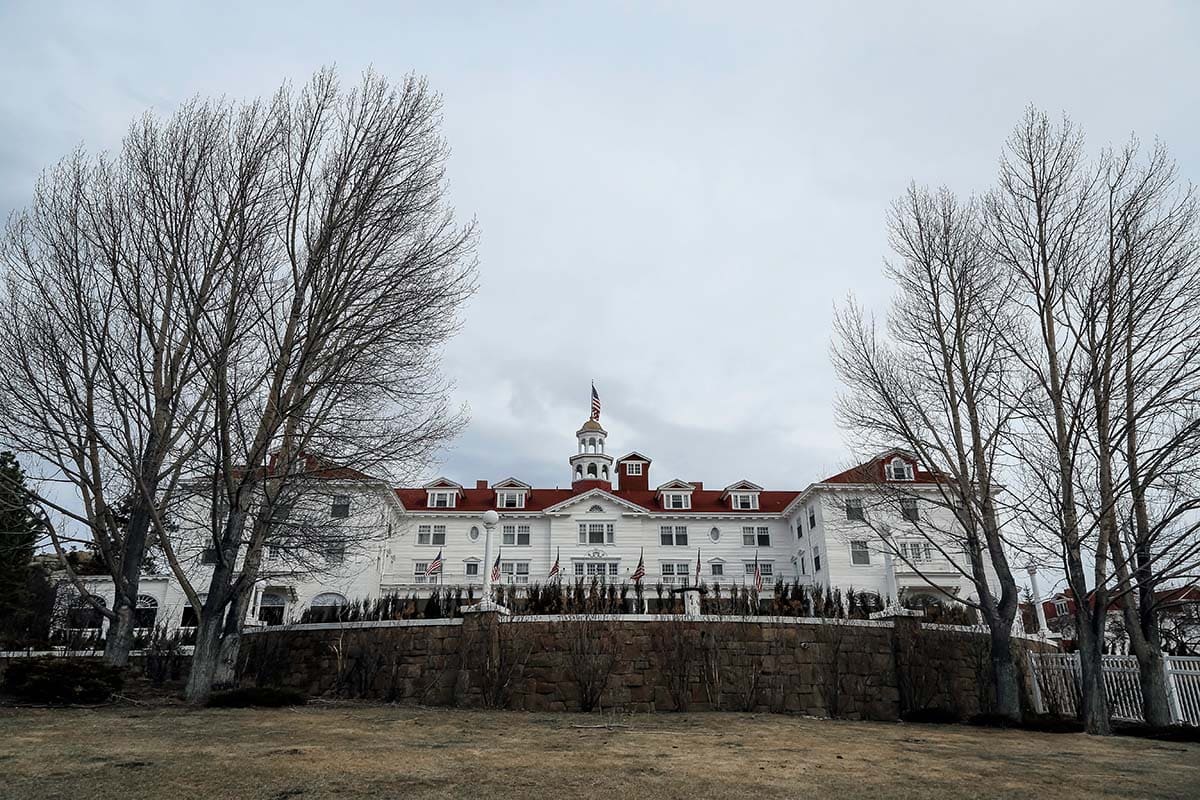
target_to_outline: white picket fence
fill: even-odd
[[[1034,702],[1039,712],[1073,716],[1077,715],[1080,701],[1080,666],[1078,653],[1029,653],[1029,660],[1033,681]],[[1120,720],[1143,721],[1137,659],[1132,655],[1107,655],[1102,657],[1105,688],[1112,717]],[[1166,656],[1164,660],[1164,670],[1173,722],[1200,725],[1200,657]]]

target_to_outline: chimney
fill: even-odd
[[[703,482],[697,481],[690,482],[696,491],[701,491],[704,489]]]
[[[477,480],[475,488],[478,490],[485,490],[489,488],[487,480]]]

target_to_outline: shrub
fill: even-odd
[[[208,707],[225,708],[268,707],[274,708],[307,704],[307,698],[300,692],[295,690],[270,687],[245,687],[226,691],[214,692],[207,702]]]
[[[3,688],[9,694],[32,701],[50,703],[102,703],[123,688],[124,674],[121,668],[104,664],[98,661],[60,658],[37,658],[11,661],[5,671]]]

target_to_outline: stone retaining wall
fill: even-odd
[[[978,630],[921,624],[910,617],[876,621],[777,618],[595,617],[506,617],[486,612],[455,620],[299,625],[258,631],[244,639],[242,682],[285,686],[318,695],[413,701],[433,705],[487,706],[534,710],[580,710],[593,686],[600,706],[633,711],[716,710],[784,711],[852,718],[895,719],[905,710],[940,709],[968,716],[985,711],[990,693],[987,635]],[[1056,649],[1038,641],[1019,639],[1016,648]]]

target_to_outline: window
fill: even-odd
[[[429,582],[434,584],[437,580],[438,575],[426,575],[430,562],[420,561],[422,562],[414,562],[413,567],[413,582],[420,584]]]
[[[803,519],[797,520],[795,531],[796,529],[796,536],[797,540],[802,539],[803,535]]]
[[[806,557],[805,553],[802,551],[797,554],[797,566],[798,574],[803,575],[807,575],[807,570]]]
[[[769,527],[763,526],[745,526],[742,528],[743,542],[743,546],[757,546],[770,547],[770,534]]]
[[[870,552],[866,541],[862,540],[852,540],[850,543],[851,563],[855,565],[870,565]]]
[[[820,551],[818,547],[814,547],[812,551],[813,566],[814,574],[821,572],[821,564]]]
[[[809,528],[810,532],[816,529],[816,520],[815,509],[812,505],[808,505],[808,510]]]
[[[889,480],[906,481],[910,481],[914,478],[912,465],[901,458],[895,456],[887,465],[885,469],[885,475]]]
[[[932,561],[932,548],[930,542],[900,542],[900,549],[901,556],[910,562],[915,563]]]
[[[428,494],[428,506],[432,508],[455,508],[457,493],[454,491],[430,491]]]
[[[214,547],[205,547],[202,552],[201,559],[202,564],[207,565],[214,565],[218,563],[218,550]]]
[[[626,463],[626,474],[630,476],[639,476],[643,474],[643,464],[639,462]]]
[[[335,495],[332,501],[331,516],[334,518],[347,518],[350,514],[350,495]]]
[[[196,609],[188,602],[183,609],[180,627],[185,628],[195,628],[198,624],[198,614]],[[202,593],[198,598],[202,607],[207,596]]]
[[[916,498],[901,498],[900,503],[902,515],[904,519],[911,522],[915,522],[919,521],[919,515],[918,502]]]
[[[612,523],[579,523],[579,544],[614,544],[614,527]]]
[[[337,621],[341,609],[347,605],[347,599],[342,595],[335,592],[325,592],[315,596],[310,603],[310,612],[309,616],[313,622],[330,622]]]
[[[497,496],[497,506],[501,508],[511,508],[516,509],[525,507],[525,493],[522,491],[500,491]]]
[[[446,525],[419,525],[418,530],[417,545],[425,545],[444,546],[446,539]]]
[[[323,554],[327,564],[332,565],[336,565],[344,563],[346,546],[344,542],[340,541],[325,543],[322,548]]]
[[[709,533],[710,538],[713,543],[718,542],[720,538],[720,529],[714,526]]]
[[[660,527],[660,544],[667,546],[686,546],[688,542],[687,526],[672,526],[666,525]]]
[[[663,584],[668,585],[677,585],[684,586],[688,585],[691,574],[691,565],[686,562],[681,563],[675,562],[669,563],[661,563],[660,568]]]
[[[503,526],[502,537],[502,543],[505,545],[526,546],[530,545],[530,527],[528,524],[518,525],[510,525]]]
[[[663,500],[664,507],[670,509],[690,509],[690,493],[663,493]]]
[[[719,577],[723,576],[723,563],[712,563],[710,566],[710,574],[715,577]]]
[[[480,532],[478,526],[472,526],[468,532],[468,538],[473,542],[479,540]]]
[[[617,577],[619,570],[619,563],[615,561],[608,562],[602,561],[576,561],[573,565],[574,574],[581,577],[585,576],[603,579],[607,577]]]
[[[479,562],[465,562],[465,575],[469,577],[479,576]]]
[[[731,495],[732,507],[737,510],[754,510],[759,508],[758,495],[754,493],[735,493]]]
[[[134,612],[134,627],[138,629],[154,629],[158,607],[158,601],[153,596],[142,594],[138,594],[136,605]]]
[[[1054,603],[1056,615],[1061,617],[1068,615],[1068,603],[1064,600],[1058,600]]]
[[[764,580],[773,576],[773,562],[758,561],[758,568]],[[755,569],[755,561],[744,562],[745,575],[749,576],[753,576]]]
[[[527,584],[529,581],[529,562],[525,561],[501,561],[501,578],[503,582],[511,584]]]
[[[75,629],[101,629],[104,615],[94,606],[93,602],[104,608],[107,604],[104,598],[96,595],[75,595],[71,601],[68,610],[68,628]]]
[[[272,592],[266,592],[261,595],[259,606],[258,619],[267,625],[283,625],[286,601],[282,595]]]
[[[858,521],[865,521],[863,502],[861,498],[850,498],[846,500],[846,516],[847,520]]]

